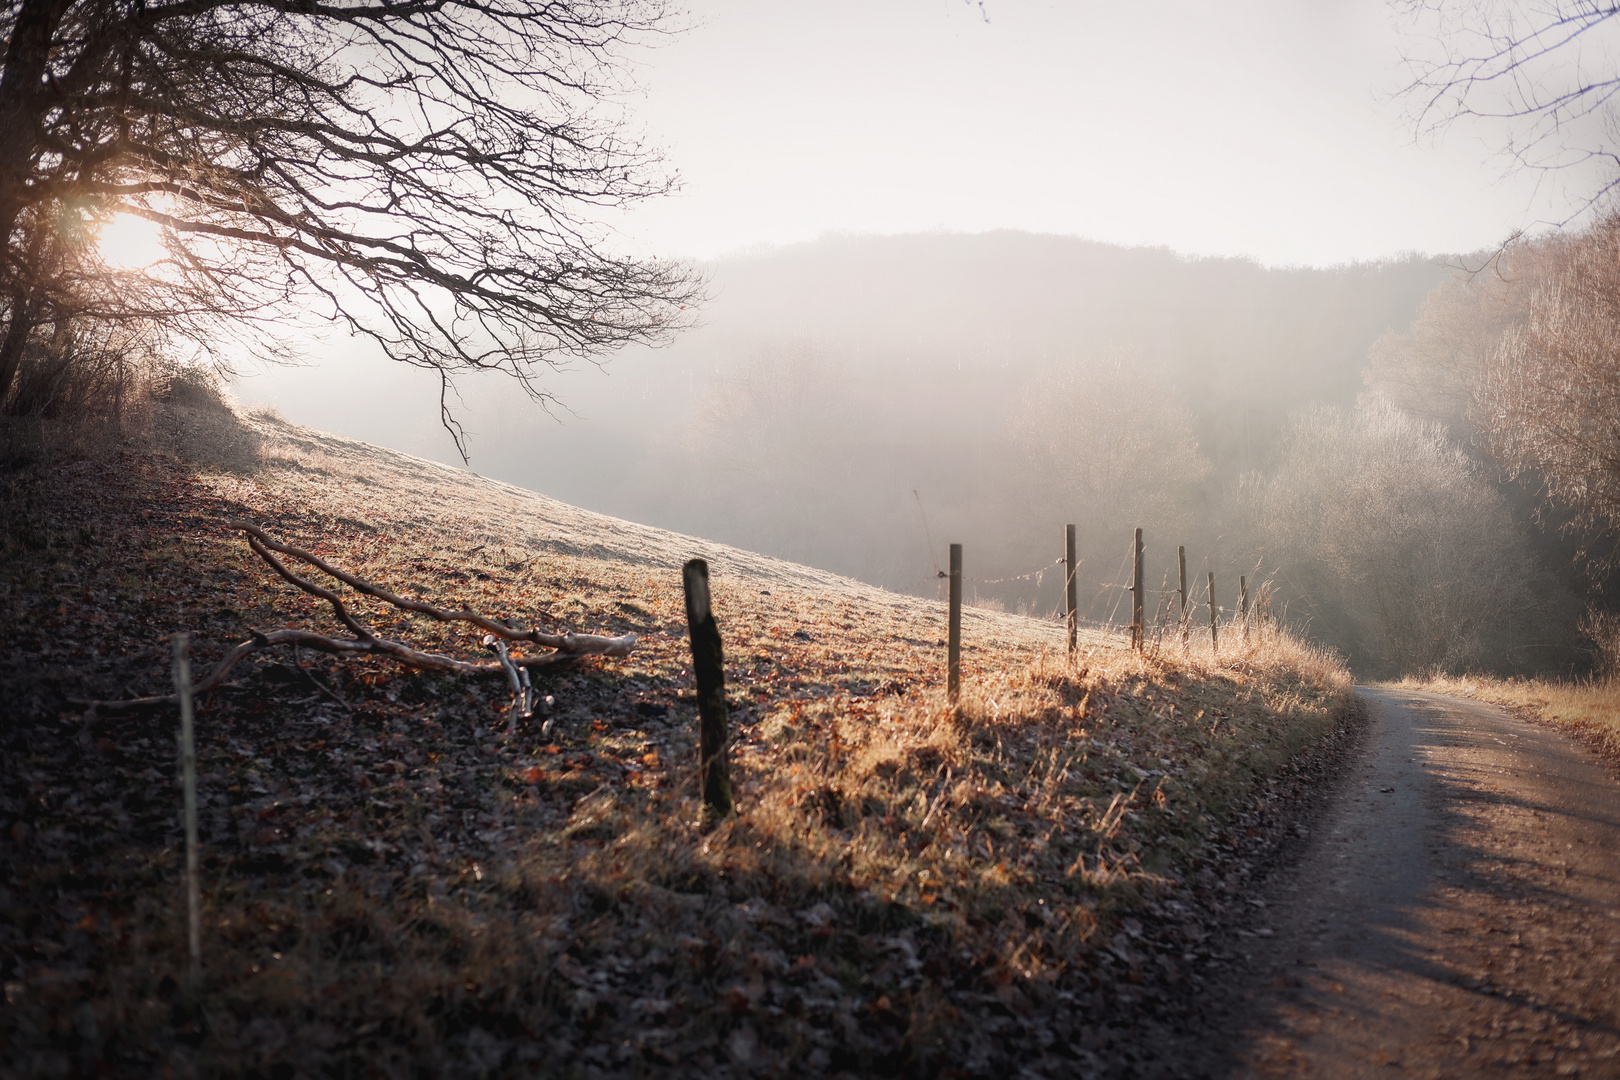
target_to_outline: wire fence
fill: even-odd
[[[1077,579],[1081,591],[1075,612],[1078,627],[1115,632],[1133,624],[1121,620],[1120,608],[1134,592],[1131,579],[1134,539],[1118,565],[1112,579]],[[982,596],[980,588],[1028,582],[1042,589],[1049,574],[1062,580],[1064,559],[1060,558],[1023,572],[992,577],[963,576],[964,604],[968,607],[1008,610],[1000,598]],[[1182,588],[1170,581],[1170,570],[1166,570],[1159,586],[1142,588],[1146,624],[1153,627],[1166,622],[1173,613],[1179,619]],[[1067,616],[1062,600],[1040,605],[1021,605],[1014,613],[1034,618],[1064,621]],[[933,584],[937,601],[946,602],[948,573],[937,566],[934,576],[913,581],[910,590],[923,593]],[[1207,587],[1190,584],[1185,592],[1189,619],[1196,608],[1207,606]],[[1234,564],[1227,559],[1212,568],[1206,560],[1200,574],[1215,572],[1220,580],[1230,581]],[[1258,583],[1264,569],[1258,561],[1238,579],[1253,578]],[[1216,601],[1216,617],[1224,617],[1237,607]],[[1107,601],[1107,614],[1100,618],[1078,614],[1095,611]]]

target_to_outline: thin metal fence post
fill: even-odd
[[[1178,547],[1179,590],[1181,636],[1184,653],[1189,646],[1190,630],[1187,589],[1186,552],[1184,545]]]
[[[1143,649],[1145,635],[1144,610],[1143,557],[1143,530],[1136,527],[1134,543],[1134,567],[1132,591],[1133,595],[1132,647],[1139,652]]]
[[[1068,523],[1065,527],[1065,594],[1068,653],[1072,661],[1077,651],[1077,604],[1076,525]]]
[[[193,701],[188,651],[189,635],[177,632],[172,638],[173,656],[173,679],[180,707],[180,725],[178,736],[183,792],[183,808],[186,855],[186,886],[188,929],[188,981],[190,990],[195,993],[200,977],[201,960],[199,863]]]
[[[962,586],[962,544],[950,544],[949,549],[949,612],[947,690],[949,702],[954,705],[959,701],[961,676],[960,667]]]
[[[1246,581],[1246,576],[1240,576],[1240,605],[1243,639],[1246,644],[1250,641],[1249,608],[1249,598]]]

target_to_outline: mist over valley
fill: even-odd
[[[1396,349],[1431,292],[1463,276],[1463,256],[1413,256],[1327,268],[1267,267],[1245,259],[1184,257],[1164,248],[1130,248],[1058,236],[1008,232],[839,237],[743,254],[704,265],[707,295],[698,324],[664,348],[628,347],[600,367],[581,363],[541,383],[556,399],[547,413],[496,377],[461,379],[452,406],[468,431],[474,470],[590,509],[806,563],[897,591],[935,597],[945,544],[965,544],[971,602],[1047,617],[1062,616],[1061,543],[1065,523],[1079,526],[1083,616],[1117,626],[1129,621],[1129,558],[1134,528],[1146,530],[1150,617],[1177,621],[1176,547],[1186,546],[1197,620],[1207,620],[1206,572],[1216,572],[1218,608],[1236,610],[1239,575],[1270,588],[1271,611],[1351,658],[1360,671],[1390,674],[1418,655],[1430,666],[1518,671],[1583,669],[1590,661],[1572,628],[1580,581],[1568,541],[1531,523],[1534,503],[1495,479],[1467,431],[1435,445],[1461,457],[1454,480],[1507,502],[1489,526],[1510,532],[1518,577],[1540,583],[1490,639],[1447,645],[1455,604],[1418,626],[1419,590],[1394,584],[1405,571],[1369,549],[1330,570],[1326,547],[1396,529],[1383,502],[1354,504],[1351,477],[1319,478],[1323,490],[1281,492],[1283,472],[1303,484],[1301,431],[1355,423],[1391,391],[1369,376],[1370,353]],[[432,409],[431,385],[361,390],[376,362],[333,357],[316,367],[241,381],[247,401],[273,399],[289,418],[443,461],[458,460]],[[1434,521],[1441,547],[1425,577],[1437,594],[1454,595],[1478,520]],[[1351,600],[1387,572],[1394,621],[1356,610]],[[1386,468],[1417,467],[1409,452],[1391,444]],[[1481,619],[1504,598],[1478,595],[1468,617]]]

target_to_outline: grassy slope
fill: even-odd
[[[70,1066],[144,1076],[162,1065],[208,1073],[750,1075],[837,1073],[984,1074],[1019,1065],[1060,1075],[1096,1060],[1091,1020],[1149,983],[1176,982],[1175,962],[1141,945],[1144,921],[1170,907],[1273,776],[1344,717],[1349,677],[1310,649],[1271,636],[1214,659],[1204,645],[1141,656],[1096,636],[1070,666],[1056,625],[988,611],[967,613],[964,705],[943,702],[942,607],[786,563],[588,513],[457,471],[260,418],[256,467],[231,473],[140,454],[4,474],[5,775],[0,825],[11,839],[0,894],[0,953],[9,1008],[0,1014],[0,1066],[19,1073]],[[235,514],[394,589],[560,628],[644,635],[636,654],[542,679],[551,707],[508,735],[500,681],[406,674],[385,663],[267,655],[199,709],[206,924],[200,1010],[181,991],[184,945],[171,716],[164,712],[87,716],[64,697],[162,692],[167,633],[192,630],[205,661],[254,627],[334,628],[319,604],[276,581],[220,523]],[[677,567],[693,554],[709,558],[727,657],[740,814],[707,834],[695,828],[695,736]],[[359,603],[376,627],[427,647],[476,654],[472,637]]]

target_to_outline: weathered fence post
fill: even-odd
[[[190,991],[195,993],[200,977],[201,956],[200,935],[200,889],[192,686],[188,653],[189,639],[186,633],[177,633],[172,637],[173,657],[173,679],[180,707],[180,725],[178,736],[183,792],[183,810],[186,853],[186,886],[188,929],[188,982]]]
[[[1211,570],[1208,574],[1208,602],[1212,643],[1212,652],[1218,649],[1217,611],[1214,592],[1215,586],[1215,573]]]
[[[700,722],[700,779],[703,805],[702,821],[707,824],[729,814],[734,806],[726,753],[728,719],[724,688],[722,643],[712,611],[707,562],[693,558],[683,567],[683,582]]]
[[[1249,616],[1249,600],[1245,576],[1240,576],[1240,609],[1242,624],[1243,640],[1247,644],[1250,639]]]
[[[1137,527],[1135,531],[1134,552],[1133,596],[1132,647],[1138,651],[1142,651],[1145,635],[1143,569],[1143,530]]]
[[[1178,546],[1179,591],[1181,638],[1184,652],[1188,649],[1190,630],[1188,610],[1186,560],[1185,546]]]
[[[1072,661],[1077,651],[1077,605],[1076,526],[1068,523],[1065,527],[1065,593],[1068,653]]]
[[[949,549],[949,612],[947,690],[950,703],[957,704],[960,694],[960,663],[962,584],[962,544],[950,544]]]

